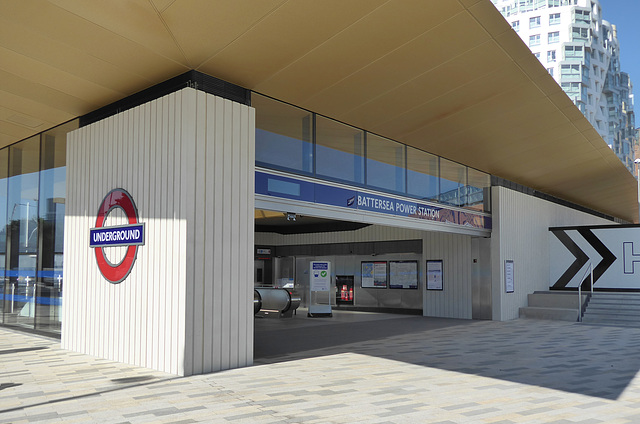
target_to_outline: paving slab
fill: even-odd
[[[640,329],[537,320],[519,320],[504,322],[451,320],[379,315],[350,315],[347,320],[308,321],[297,315],[288,327],[285,320],[256,321],[256,342],[279,344],[261,347],[252,367],[196,376],[181,377],[62,350],[58,340],[0,327],[0,423],[197,423],[568,423],[640,423],[640,354]],[[324,346],[305,342],[305,338],[329,340]],[[282,345],[292,334],[298,338],[294,344]]]

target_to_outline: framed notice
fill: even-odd
[[[362,272],[361,277],[361,288],[387,288],[387,261],[374,261],[372,262],[361,262],[361,268]]]
[[[389,287],[392,289],[418,289],[418,261],[389,261]]]
[[[504,268],[505,282],[505,289],[506,293],[514,293],[514,264],[513,260],[505,260]]]
[[[427,260],[426,266],[427,290],[443,290],[443,260]]]

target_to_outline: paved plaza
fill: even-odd
[[[194,377],[180,377],[61,350],[57,340],[0,328],[0,423],[86,423],[90,422],[123,423],[429,423],[640,423],[640,329],[588,325],[552,321],[520,320],[503,322],[430,319],[414,316],[342,313],[333,318],[311,320],[299,314],[291,319],[256,319],[256,366]],[[283,341],[295,339],[299,342],[286,345]]]

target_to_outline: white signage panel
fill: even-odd
[[[310,276],[310,283],[311,291],[330,291],[330,263],[325,261],[312,261],[310,264],[311,269]]]
[[[427,262],[427,272],[426,270],[427,278],[427,290],[443,290],[443,260],[431,260]]]
[[[590,269],[593,267],[594,289],[615,289],[640,290],[640,225],[610,225],[612,226],[573,227],[551,228],[549,235],[550,273],[550,289],[576,289],[581,282],[584,288],[590,287]]]
[[[332,315],[332,310],[331,299],[334,294],[331,290],[331,263],[327,261],[311,261],[309,267],[309,296],[308,315],[313,317],[323,315],[323,316]]]

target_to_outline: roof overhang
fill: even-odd
[[[533,188],[628,221],[638,220],[636,181],[511,28],[489,0],[329,0],[325,1],[235,0],[230,2],[155,0],[132,0],[125,2],[87,2],[83,0],[23,1],[0,3],[0,146],[4,146],[106,105],[186,71],[194,69]]]

